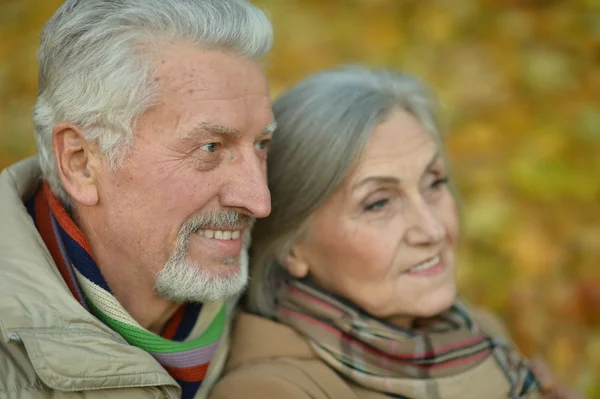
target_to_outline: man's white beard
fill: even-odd
[[[187,255],[190,235],[196,233],[192,231],[183,232],[179,238],[176,247],[163,268],[156,277],[155,284],[155,291],[159,297],[176,303],[224,301],[242,293],[248,283],[248,249],[251,243],[250,231],[252,222],[244,231],[242,249],[239,256],[226,258],[221,261],[225,265],[230,265],[233,273],[226,276],[219,274],[191,261]]]

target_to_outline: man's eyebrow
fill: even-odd
[[[202,122],[195,127],[194,130],[195,131],[203,130],[211,133],[227,135],[235,137],[239,137],[241,135],[238,130],[221,125],[216,125],[204,122]]]
[[[239,131],[225,126],[212,124],[206,122],[202,122],[193,127],[190,131],[181,138],[182,141],[194,140],[202,134],[207,132],[213,134],[227,135],[234,137],[238,137],[241,135]]]
[[[275,120],[274,120],[262,131],[261,136],[266,135],[273,134],[277,127],[277,124]]]
[[[187,134],[183,137],[183,140],[193,139],[196,136],[201,132],[209,132],[209,133],[226,135],[234,137],[240,137],[241,133],[236,129],[230,128],[222,125],[218,125],[212,124],[206,122],[202,122],[197,125]],[[260,136],[268,135],[273,133],[277,126],[276,122],[272,121],[261,133]]]

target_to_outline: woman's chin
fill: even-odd
[[[416,304],[414,314],[415,317],[432,317],[445,311],[451,307],[456,300],[457,293],[455,285],[449,285],[449,286],[425,298],[420,304]]]
[[[426,295],[421,296],[416,302],[405,303],[405,307],[401,305],[389,313],[393,313],[391,317],[402,315],[406,317],[419,318],[427,318],[435,316],[447,310],[455,303],[457,294],[456,287],[454,284],[448,284],[447,286]]]

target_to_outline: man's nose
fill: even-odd
[[[252,154],[244,154],[240,161],[231,166],[231,175],[220,196],[221,207],[230,208],[236,208],[241,212],[257,218],[263,218],[268,216],[271,211],[271,205],[270,192],[267,185],[267,180],[266,167],[263,161],[252,150]]]

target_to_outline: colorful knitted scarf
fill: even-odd
[[[450,309],[435,317],[415,321],[413,329],[403,329],[373,318],[345,301],[336,298],[310,283],[293,279],[285,283],[277,317],[281,321],[291,326],[309,339],[311,345],[320,359],[348,379],[367,389],[378,391],[391,397],[406,398],[450,399],[487,398],[538,398],[539,383],[518,352],[499,337],[495,337],[483,332],[472,318],[464,303],[458,301]]]
[[[209,326],[199,333],[196,331],[202,304],[191,304],[183,305],[170,320],[160,336],[145,329],[134,320],[115,298],[95,262],[89,245],[82,233],[50,190],[49,186],[45,182],[37,194],[26,204],[40,234],[43,239],[71,292],[79,302],[95,316],[125,339],[128,343],[151,354],[179,384],[182,389],[182,399],[194,398],[201,385],[211,361],[217,350],[226,322],[226,306],[222,303]]]

